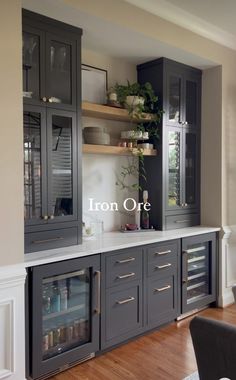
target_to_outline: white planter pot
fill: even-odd
[[[137,107],[139,105],[144,105],[144,103],[145,99],[143,97],[135,96],[127,96],[126,99],[126,104],[129,106],[133,107]]]

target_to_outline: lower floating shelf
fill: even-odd
[[[116,146],[100,145],[87,144],[83,144],[83,153],[91,154],[95,154],[116,155],[120,155],[124,156],[135,155],[135,148],[120,147]],[[153,149],[143,149],[143,155],[146,156],[155,156],[157,155],[157,151]]]

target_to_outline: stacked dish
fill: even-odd
[[[83,129],[84,143],[88,144],[103,145],[109,145],[110,143],[110,136],[105,127],[101,127],[95,126],[97,127],[92,126],[88,126]]]

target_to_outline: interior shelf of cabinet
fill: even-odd
[[[82,102],[82,115],[85,116],[104,119],[120,121],[126,121],[130,122],[131,117],[126,109],[114,107],[87,102]],[[151,114],[143,114],[143,118],[133,118],[132,121],[137,123],[140,122],[150,121],[152,118]]]
[[[131,155],[135,155],[135,151],[132,150],[136,148],[130,148],[114,146],[103,145],[83,144],[83,153],[92,154],[97,154],[116,155],[127,156]],[[154,149],[143,149],[143,155],[146,156],[156,156],[158,152]]]

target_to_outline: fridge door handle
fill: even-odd
[[[187,260],[188,256],[188,252],[186,251],[182,251],[182,282],[183,284],[187,283],[187,279],[188,267],[188,262]]]
[[[96,305],[94,309],[94,311],[96,314],[100,314],[101,312],[101,273],[100,271],[96,271],[94,272],[96,280],[96,284],[97,294]]]

